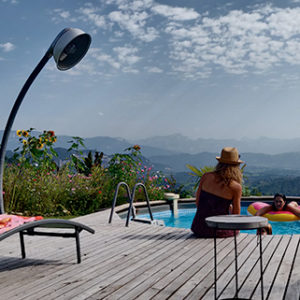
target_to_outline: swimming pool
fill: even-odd
[[[197,209],[190,205],[186,207],[178,209],[178,213],[175,217],[170,210],[168,210],[153,212],[153,218],[159,220],[163,220],[166,226],[170,227],[185,228],[190,228],[192,223],[193,218]],[[276,222],[268,221],[272,226],[273,234],[300,234],[300,221],[288,222]],[[242,204],[241,211],[241,215],[247,215],[247,208],[249,204]],[[139,217],[144,218],[149,218],[149,214],[139,214]],[[243,231],[244,232],[252,234],[256,234],[255,230],[251,230],[247,231]]]

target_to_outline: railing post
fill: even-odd
[[[119,189],[121,185],[124,185],[126,189],[127,193],[127,196],[130,204],[131,200],[131,195],[129,185],[128,187],[127,183],[123,182],[119,182],[116,188],[113,200],[112,207],[109,219],[109,222],[107,223],[111,223],[112,221],[114,211],[115,207],[118,194]]]

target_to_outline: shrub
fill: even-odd
[[[45,131],[37,137],[33,136],[32,128],[26,131],[18,131],[19,140],[22,146],[16,149],[12,163],[6,165],[4,172],[4,197],[6,212],[22,213],[26,215],[60,216],[67,215],[81,215],[91,213],[106,207],[110,207],[117,184],[121,181],[125,181],[132,189],[135,183],[142,182],[146,186],[150,200],[162,199],[164,191],[169,187],[167,179],[159,172],[153,172],[152,167],[142,166],[140,147],[136,145],[124,150],[130,152],[125,154],[116,153],[109,162],[107,167],[102,166],[102,160],[103,154],[97,155],[94,160],[91,153],[87,157],[70,155],[69,161],[60,168],[55,164],[54,159],[57,155],[53,147],[56,137],[53,131]],[[79,142],[83,146],[82,139],[75,137],[69,150],[78,149]],[[136,199],[145,200],[141,189],[137,190]],[[125,190],[121,190],[121,195],[125,201]]]

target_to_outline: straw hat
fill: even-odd
[[[236,165],[244,162],[239,159],[240,157],[240,156],[237,149],[233,147],[226,147],[222,149],[221,156],[215,158],[221,163],[231,164]]]

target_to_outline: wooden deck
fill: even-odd
[[[138,299],[214,299],[214,280],[213,239],[195,239],[188,230],[133,223],[127,229],[124,222],[115,217],[112,225],[107,224],[108,212],[100,212],[76,219],[96,229],[96,235],[85,233],[81,234],[82,264],[76,264],[75,241],[69,239],[42,237],[25,237],[27,256],[25,260],[21,259],[18,234],[0,242],[0,287],[1,299]],[[263,237],[264,291],[265,299],[300,299],[300,257],[299,236],[275,235]],[[238,238],[239,266],[239,298],[260,299],[259,266],[259,251],[255,235],[240,234]],[[233,297],[235,292],[234,267],[234,244],[232,238],[218,239],[218,292],[220,298]]]

